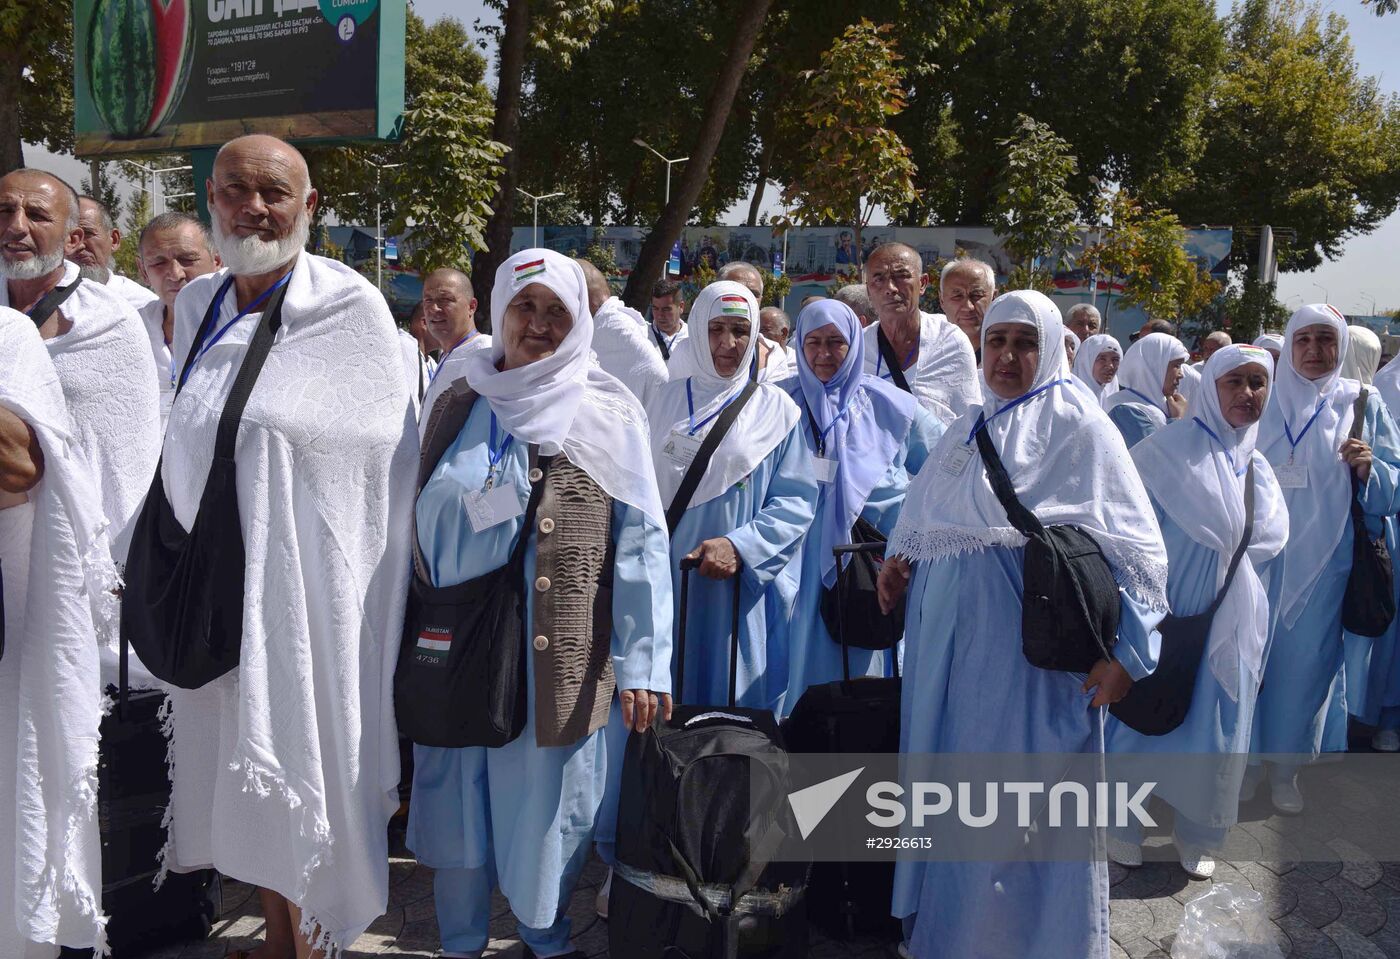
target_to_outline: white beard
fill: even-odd
[[[19,262],[11,262],[0,255],[0,276],[7,280],[22,281],[34,280],[52,273],[62,265],[64,258],[63,251],[59,249],[48,255],[43,255]]]
[[[299,215],[290,232],[284,237],[267,241],[255,234],[244,237],[225,232],[217,216],[213,218],[213,229],[216,247],[222,259],[223,265],[229,269],[233,275],[255,275],[267,273],[282,267],[297,256],[306,246],[309,240],[309,215],[304,213]]]

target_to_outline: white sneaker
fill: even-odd
[[[1206,853],[1185,847],[1179,847],[1179,860],[1185,872],[1194,879],[1203,880],[1211,878],[1216,870],[1216,861]]]
[[[1271,781],[1271,798],[1273,807],[1281,814],[1290,815],[1296,815],[1302,813],[1304,806],[1304,801],[1300,791],[1296,785],[1296,775],[1285,782]]]
[[[1377,751],[1389,753],[1400,752],[1400,730],[1390,729],[1378,729],[1373,735],[1371,742],[1372,748]]]
[[[1143,857],[1141,845],[1125,841],[1111,835],[1107,837],[1107,853],[1110,860],[1122,866],[1129,868],[1136,868],[1143,865]]]
[[[610,867],[604,882],[600,887],[595,900],[595,910],[600,919],[607,920],[609,916],[609,904],[611,884],[614,873]]]

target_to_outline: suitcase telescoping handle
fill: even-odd
[[[849,564],[842,561],[846,555],[862,553],[884,554],[886,543],[871,542],[873,543],[853,543],[835,546],[833,550],[836,566],[836,587],[838,604],[843,614],[837,616],[838,631],[842,652],[843,680],[847,682],[851,680],[849,661],[849,648],[844,628],[845,590],[844,574]],[[893,657],[893,669],[895,677],[899,677],[898,656],[897,647],[891,647],[890,652]]]
[[[699,566],[699,560],[686,557],[680,561],[681,576],[677,641],[675,652],[676,660],[676,675],[673,699],[679,704],[684,690],[684,674],[687,627],[690,572]],[[734,585],[732,604],[730,657],[729,664],[728,704],[731,708],[736,704],[737,672],[739,653],[740,603],[742,560],[738,560],[738,569],[732,578]]]

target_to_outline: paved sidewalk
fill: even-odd
[[[1400,959],[1400,864],[1355,861],[1346,863],[1220,863],[1214,882],[1243,883],[1265,894],[1284,955],[1301,959]],[[1208,889],[1212,882],[1191,880],[1176,863],[1150,862],[1135,871],[1111,865],[1113,959],[1168,959],[1185,903]],[[389,910],[355,945],[346,959],[386,956],[432,957],[438,946],[430,870],[415,863],[400,848],[391,862]],[[250,886],[227,880],[223,886],[223,913],[209,940],[148,953],[138,959],[218,959],[230,950],[255,946],[263,928],[257,897]],[[591,957],[607,957],[607,925],[595,916],[592,903],[605,869],[596,860],[588,865],[572,906],[575,943]],[[814,959],[895,958],[893,946],[873,941],[849,943],[825,940],[815,934],[810,954]],[[522,953],[506,903],[497,896],[489,954],[513,959]],[[1244,808],[1244,828],[1254,836],[1266,835],[1274,819],[1265,799]],[[1150,837],[1148,846],[1170,845],[1166,835]]]

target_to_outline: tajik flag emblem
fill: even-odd
[[[513,284],[518,286],[525,281],[546,273],[545,259],[542,258],[519,264],[513,269]]]
[[[729,316],[741,316],[748,317],[749,313],[748,303],[741,295],[727,294],[720,297],[721,314]]]

